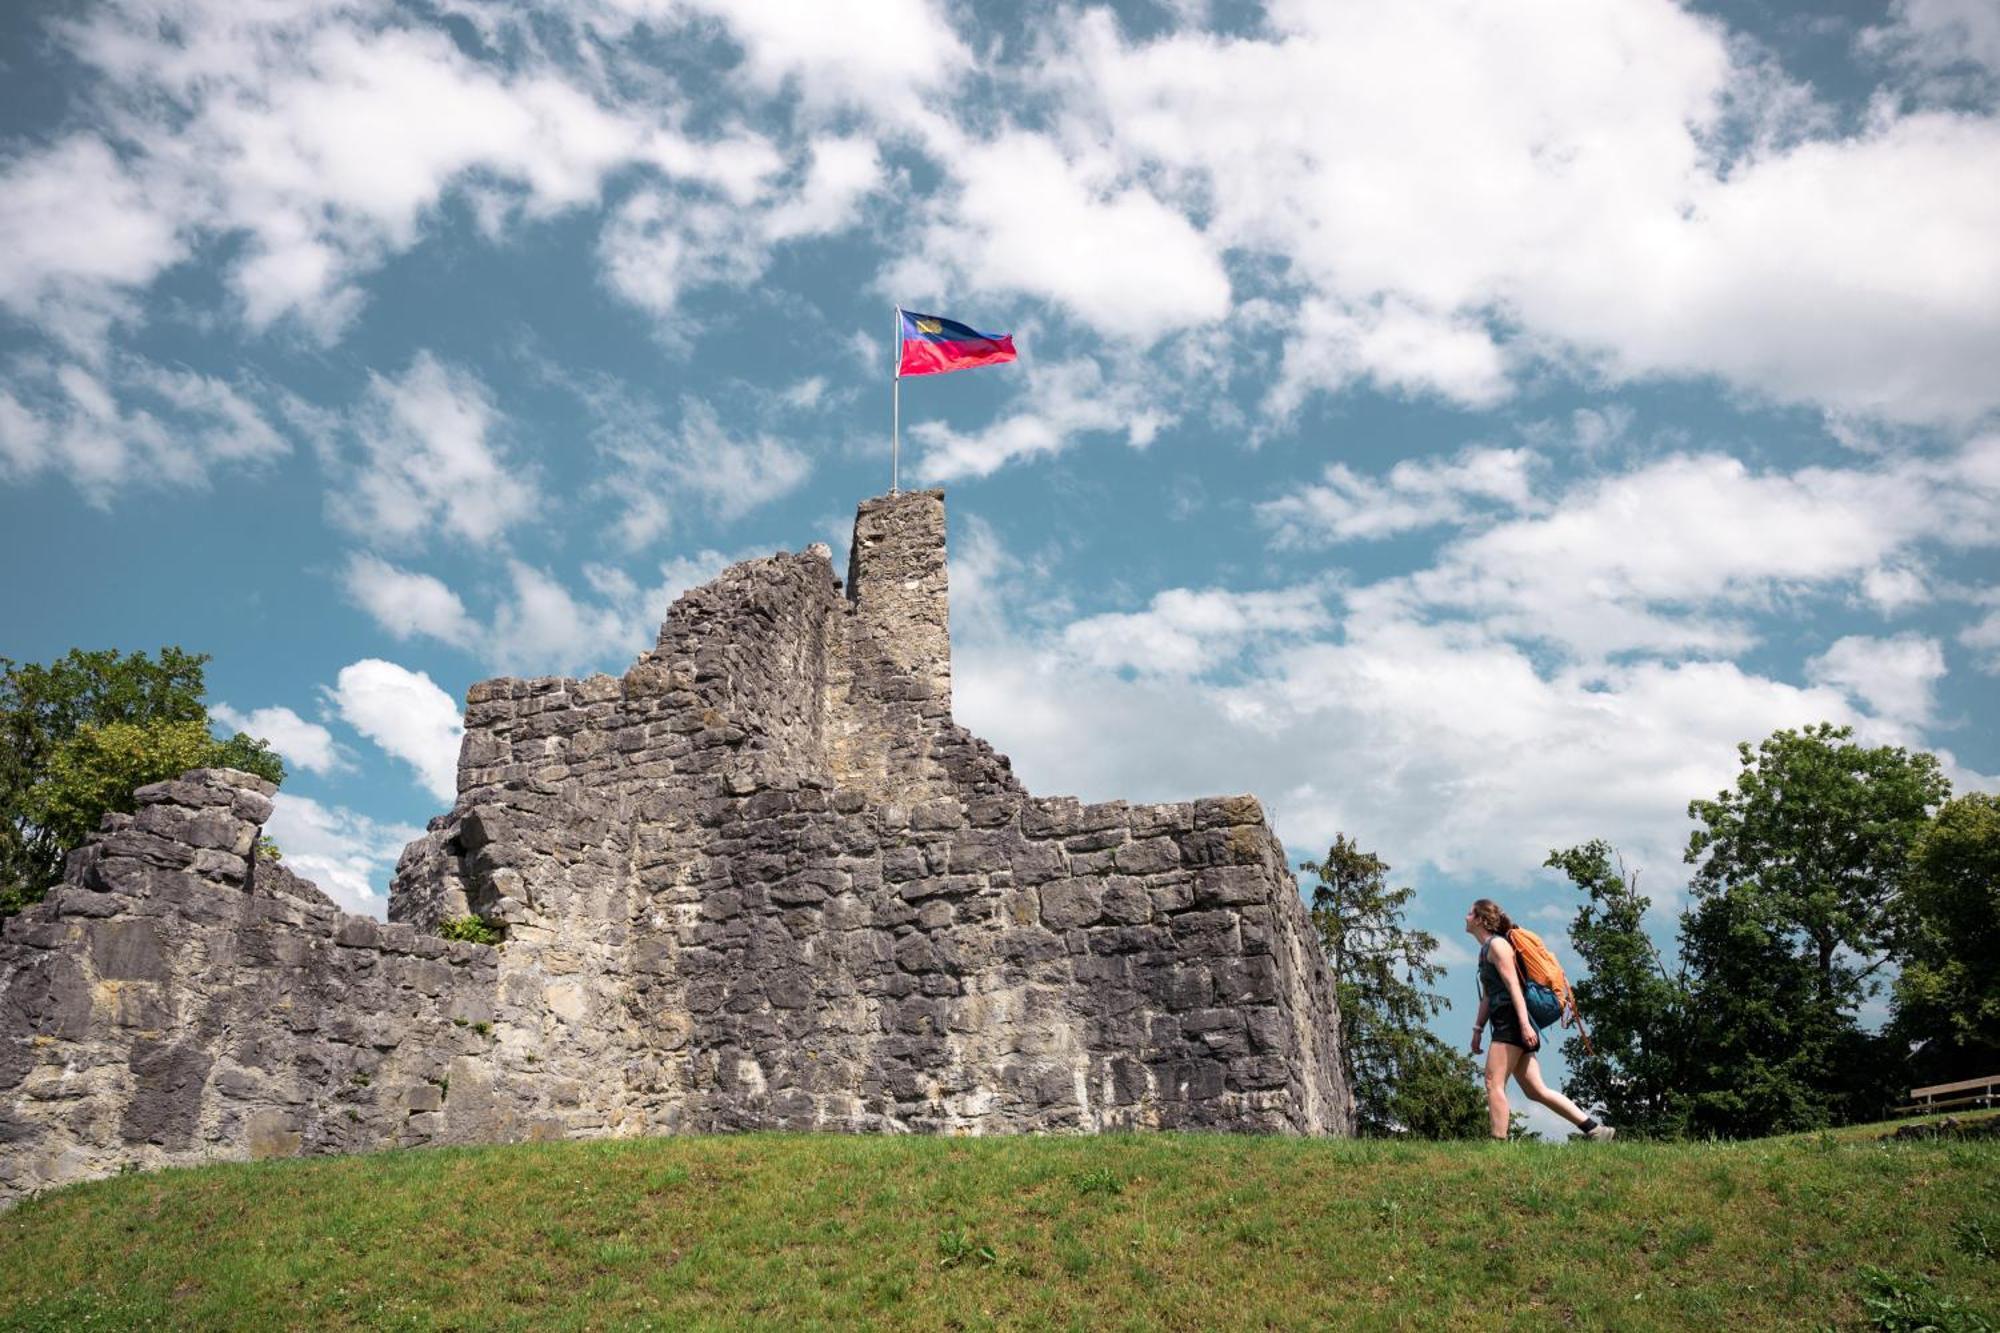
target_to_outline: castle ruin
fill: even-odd
[[[674,603],[656,643],[621,678],[489,680],[469,690],[456,802],[400,859],[386,923],[342,913],[317,889],[255,852],[273,789],[248,774],[206,769],[148,788],[69,859],[64,883],[0,935],[0,1200],[125,1168],[430,1144],[764,1129],[978,1134],[1158,1128],[1337,1135],[1352,1129],[1330,979],[1282,849],[1252,796],[1142,806],[1029,796],[993,749],[952,722],[943,495],[932,490],[883,496],[860,506],[844,591],[823,545],[740,564]],[[440,924],[476,914],[505,935],[498,947],[441,938]]]

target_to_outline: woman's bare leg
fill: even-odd
[[[1532,1100],[1553,1110],[1575,1125],[1581,1126],[1589,1117],[1565,1096],[1547,1087],[1541,1077],[1534,1052],[1510,1047],[1517,1054],[1513,1064],[1514,1077],[1526,1095]],[[1489,1064],[1488,1077],[1490,1086],[1491,1074]]]
[[[1485,1081],[1492,1137],[1505,1140],[1509,1135],[1510,1115],[1505,1083],[1513,1066],[1513,1055],[1526,1054],[1518,1048],[1505,1043],[1495,1042],[1488,1046],[1485,1073]]]

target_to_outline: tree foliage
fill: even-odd
[[[202,697],[205,656],[166,646],[158,654],[74,651],[47,665],[0,660],[0,915],[39,899],[59,877],[64,856],[96,828],[106,812],[131,809],[132,789],[198,767],[234,767],[282,782],[283,764],[264,742],[238,732],[226,740],[215,739]]]
[[[1446,1002],[1431,989],[1444,969],[1430,960],[1439,943],[1433,935],[1404,924],[1411,888],[1387,888],[1388,864],[1339,834],[1323,861],[1302,863],[1302,870],[1317,877],[1311,914],[1332,971],[1340,1013],[1342,1051],[1356,1103],[1358,1132],[1368,1136],[1407,1133],[1427,1138],[1477,1137],[1488,1132],[1485,1102],[1470,1061],[1431,1032],[1426,1023]]]
[[[1881,1113],[1905,1074],[1889,1042],[1862,1031],[1856,1013],[1880,986],[1874,977],[1891,959],[1911,850],[1951,790],[1934,755],[1891,746],[1865,747],[1852,742],[1852,729],[1824,723],[1798,731],[1779,730],[1755,748],[1739,745],[1740,771],[1733,786],[1688,808],[1697,825],[1685,851],[1697,903],[1683,919],[1683,952],[1695,981],[1694,1010],[1698,1061],[1691,1077],[1704,1086],[1690,1128],[1722,1134],[1771,1133],[1845,1122]]]
[[[1591,1035],[1589,1049],[1578,1034],[1566,1039],[1563,1050],[1570,1069],[1568,1093],[1582,1104],[1602,1107],[1608,1121],[1624,1132],[1665,1138],[1683,1132],[1689,1110],[1685,1074],[1689,1056],[1689,991],[1685,968],[1669,966],[1645,927],[1651,900],[1637,890],[1637,879],[1605,841],[1597,840],[1550,854],[1544,865],[1561,870],[1588,898],[1569,927],[1570,942],[1585,967],[1573,984],[1578,1006]]]
[[[2000,796],[1975,792],[1946,803],[1913,847],[1903,898],[1901,972],[1895,985],[1892,1032],[1903,1044],[1917,1046],[1913,1077],[1922,1082],[1954,1081],[2000,1071]]]
[[[1954,1033],[1937,1047],[1941,1059],[1991,1031],[2000,1013],[1991,958],[2000,953],[2000,908],[1995,907],[1995,816],[1990,797],[1945,805],[1950,788],[1931,754],[1854,744],[1850,729],[1822,724],[1739,746],[1741,770],[1731,788],[1688,807],[1697,825],[1686,848],[1695,901],[1679,916],[1679,963],[1670,969],[1644,929],[1648,905],[1600,841],[1550,855],[1588,897],[1570,933],[1591,974],[1577,989],[1599,1050],[1594,1058],[1569,1042],[1575,1093],[1602,1102],[1613,1121],[1655,1133],[1726,1137],[1758,1136],[1876,1118],[1908,1084],[1910,1037]],[[1865,1031],[1858,1015],[1891,965],[1902,967],[1896,1021],[1886,1034]]]

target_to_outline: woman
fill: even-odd
[[[1610,1140],[1616,1131],[1582,1112],[1572,1101],[1544,1085],[1535,1057],[1541,1041],[1524,1000],[1516,952],[1507,937],[1514,924],[1493,900],[1477,899],[1465,918],[1465,930],[1480,943],[1478,969],[1481,997],[1470,1049],[1475,1057],[1481,1053],[1481,1037],[1490,1017],[1493,1040],[1486,1059],[1485,1076],[1492,1138],[1505,1141],[1509,1136],[1510,1114],[1505,1085],[1510,1073],[1525,1094],[1575,1124],[1589,1140]]]

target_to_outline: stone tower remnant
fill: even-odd
[[[1166,1128],[1340,1135],[1352,1129],[1329,976],[1281,847],[1252,796],[1146,805],[1029,796],[1002,755],[952,722],[943,494],[931,490],[876,498],[859,507],[844,595],[824,546],[742,563],[675,602],[652,648],[621,677],[494,679],[470,688],[455,805],[402,854],[385,923],[342,913],[317,889],[255,853],[273,789],[248,774],[208,769],[138,791],[137,814],[109,817],[46,901],[8,921],[0,945],[0,1199],[125,1167],[439,1143],[759,1129],[979,1133]],[[499,947],[441,939],[441,923],[476,913],[505,933]]]

